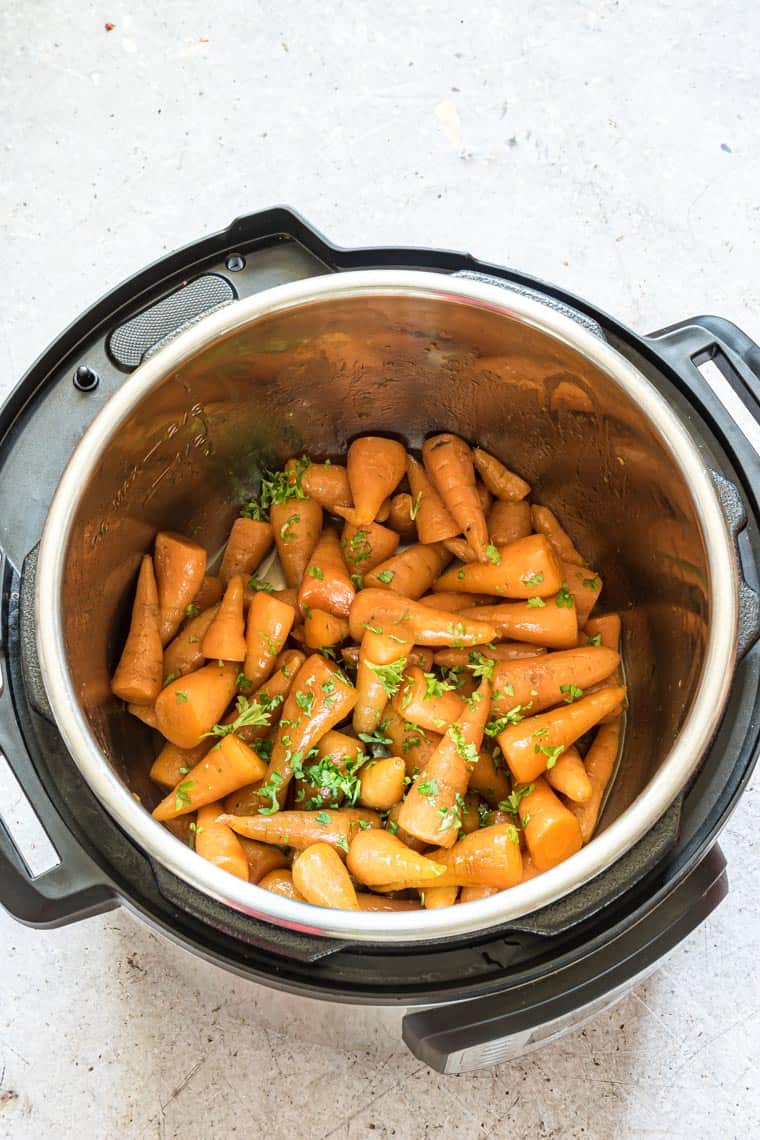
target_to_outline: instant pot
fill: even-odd
[[[414,1054],[440,1072],[464,1072],[519,1055],[567,1031],[624,994],[710,913],[728,893],[726,867],[716,839],[754,768],[760,728],[758,558],[758,346],[719,317],[698,317],[641,338],[580,298],[521,274],[453,252],[407,249],[337,250],[290,210],[277,209],[239,219],[226,230],[170,255],[113,290],[67,329],[31,368],[0,412],[2,615],[0,901],[20,921],[47,928],[123,905],[195,953],[268,987],[287,1024],[293,1010],[327,1005],[330,1027],[357,1014],[362,1027],[383,1016]],[[260,470],[301,452],[338,457],[352,437],[368,430],[395,433],[413,447],[435,428],[456,431],[492,451],[532,482],[538,499],[556,511],[605,581],[603,607],[621,610],[630,705],[624,754],[594,840],[560,867],[489,899],[435,911],[382,914],[326,911],[269,894],[204,862],[147,814],[158,797],[147,776],[156,740],[110,696],[108,681],[124,630],[137,564],[159,528],[189,532],[212,553],[219,548],[243,498],[255,491]],[[28,841],[17,827],[18,800],[30,806],[46,839]]]

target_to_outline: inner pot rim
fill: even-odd
[[[727,525],[709,474],[687,431],[655,387],[616,349],[567,317],[529,297],[477,281],[418,271],[368,270],[311,278],[268,289],[207,316],[145,361],[106,402],[74,450],[53,497],[44,528],[38,559],[35,602],[38,654],[47,695],[59,731],[80,772],[108,812],[147,855],[199,891],[250,916],[310,934],[369,942],[417,942],[476,932],[500,925],[550,904],[608,868],[649,831],[693,775],[719,723],[730,691],[736,650],[738,599],[737,571]],[[381,913],[336,911],[289,900],[234,877],[202,859],[150,816],[107,762],[77,701],[64,650],[61,585],[72,524],[91,470],[139,402],[170,373],[215,341],[267,316],[324,299],[351,299],[365,294],[468,304],[515,318],[583,355],[637,403],[690,489],[707,554],[711,613],[703,667],[690,711],[670,751],[642,792],[604,832],[559,866],[511,889],[467,905],[427,911]]]

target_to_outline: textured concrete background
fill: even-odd
[[[293,204],[337,243],[452,246],[559,281],[645,332],[700,311],[718,311],[760,339],[756,254],[760,229],[757,59],[758,9],[748,0],[516,3],[231,3],[62,3],[4,0],[0,4],[0,389],[4,394],[55,333],[107,288],[165,250],[226,224],[235,214],[279,202]],[[755,1059],[760,1045],[760,928],[757,917],[757,779],[725,832],[732,896],[651,981],[592,1026],[522,1062],[458,1080],[434,1076],[407,1055],[360,1053],[324,1046],[277,1034],[266,1018],[259,991],[174,949],[121,911],[53,934],[27,931],[0,915],[0,1137],[109,1138],[392,1137],[412,1140],[501,1137],[746,1137],[757,1135],[760,1101]]]

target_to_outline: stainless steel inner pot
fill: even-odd
[[[325,276],[278,287],[217,311],[164,347],[139,367],[101,411],[75,450],[51,504],[39,557],[37,581],[38,646],[46,689],[60,731],[82,773],[112,816],[149,855],[188,883],[237,909],[302,931],[370,941],[417,941],[489,928],[554,901],[608,867],[649,830],[694,773],[724,709],[734,665],[737,618],[737,574],[729,534],[709,475],[687,431],[655,388],[617,351],[569,318],[529,298],[477,281],[419,272],[381,270]],[[236,879],[202,860],[147,814],[159,797],[146,776],[156,749],[153,734],[110,697],[109,678],[123,637],[138,563],[159,528],[183,531],[217,551],[242,500],[256,490],[260,469],[305,451],[314,457],[339,456],[353,436],[370,431],[392,433],[417,448],[427,433],[451,429],[494,453],[533,483],[535,500],[552,507],[605,580],[601,608],[622,610],[630,704],[624,755],[598,834],[587,847],[552,871],[486,900],[442,910],[380,914],[331,911],[292,902]]]

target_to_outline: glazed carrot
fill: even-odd
[[[307,616],[309,607],[315,607],[339,617],[347,617],[356,592],[348,571],[337,534],[329,525],[323,531],[312,553],[299,589],[299,606]]]
[[[406,669],[402,684],[393,697],[391,702],[397,713],[411,723],[428,731],[440,733],[444,732],[448,725],[458,719],[465,707],[465,703],[461,696],[446,682],[442,682],[433,674],[426,674],[418,667],[412,666]]]
[[[170,820],[162,821],[161,826],[186,846],[194,846],[194,833],[195,819],[193,815],[187,815]]]
[[[399,824],[398,819],[403,801],[398,801],[390,810],[387,815],[385,822],[385,829],[400,840],[404,844],[412,850],[418,853],[424,853],[429,849],[429,845],[417,839],[404,830]]]
[[[533,861],[529,854],[526,851],[523,855],[523,872],[521,881],[526,881],[535,877],[541,873]]]
[[[435,582],[434,590],[484,594],[515,598],[543,597],[556,593],[563,584],[562,568],[545,536],[531,535],[504,547],[488,546],[488,563],[472,563],[459,568],[453,567],[443,573]]]
[[[442,545],[453,557],[466,564],[473,563],[477,563],[478,559],[468,542],[464,538],[458,537],[443,540]]]
[[[322,528],[323,515],[321,506],[312,499],[291,500],[281,503],[274,503],[270,510],[270,520],[280,561],[287,586],[291,588],[299,588],[310,558],[319,538]]]
[[[493,645],[480,645],[465,649],[444,649],[436,651],[433,658],[435,664],[446,667],[473,668],[481,666],[484,658],[495,662],[524,660],[543,654],[547,651],[541,647],[519,642],[506,642]]]
[[[360,910],[370,912],[386,912],[420,910],[420,905],[417,901],[408,899],[389,898],[369,892],[360,892],[356,895]]]
[[[304,634],[304,644],[311,649],[321,649],[333,647],[349,637],[349,627],[347,619],[336,616],[323,610],[310,607],[303,624]]]
[[[476,487],[472,451],[462,439],[450,433],[443,433],[425,440],[422,449],[423,461],[427,472],[436,489],[480,562],[487,563],[486,548],[488,544],[488,533],[483,507]]]
[[[491,604],[491,597],[487,595],[475,595],[449,591],[442,591],[437,593],[427,594],[418,599],[419,603],[433,609],[444,610],[451,613],[459,612],[464,609],[471,609],[476,605],[486,605]]]
[[[530,505],[526,501],[516,502],[506,502],[497,499],[492,506],[487,518],[488,531],[491,543],[497,546],[507,545],[530,534],[532,530],[532,525]]]
[[[470,772],[469,787],[471,791],[476,792],[486,800],[488,804],[494,807],[509,796],[511,789],[511,784],[502,760],[497,763],[495,756],[485,748],[480,748],[478,755],[478,760]]]
[[[272,675],[253,693],[253,699],[272,709],[269,724],[242,727],[236,734],[248,743],[266,737],[270,732],[271,727],[280,717],[283,704],[291,689],[295,678],[307,656],[298,649],[285,649],[275,660]],[[236,719],[234,712],[230,720]]]
[[[375,523],[358,528],[347,522],[343,529],[341,543],[347,567],[352,574],[362,575],[372,570],[394,554],[399,544],[399,536],[395,531]]]
[[[260,757],[233,735],[227,735],[188,773],[154,810],[152,814],[158,820],[164,820],[188,813],[215,801],[257,779],[261,779],[266,768]]]
[[[155,711],[155,705],[149,705],[142,706],[130,703],[126,707],[128,713],[152,728],[158,729],[158,722]]]
[[[525,660],[499,662],[494,667],[492,677],[494,689],[493,715],[496,719],[515,707],[530,708],[531,715],[562,702],[569,704],[583,696],[584,690],[610,676],[618,666],[619,660],[618,654],[603,647],[586,646],[542,655]]]
[[[543,506],[533,505],[531,509],[533,528],[536,532],[544,534],[548,539],[553,547],[558,558],[563,561],[579,565],[585,565],[585,560],[575,547],[570,537],[561,525],[552,511]]]
[[[466,836],[449,849],[432,852],[429,859],[443,868],[443,873],[435,882],[435,887],[454,886],[490,886],[504,890],[522,881],[522,860],[518,830],[513,824],[503,823],[485,827]],[[401,889],[407,887],[427,888],[427,882],[411,874],[384,884],[385,889]]]
[[[577,749],[571,744],[558,759],[554,767],[546,771],[546,780],[552,788],[574,802],[579,803],[587,803],[593,793],[592,785],[589,779],[583,762]]]
[[[481,802],[479,795],[471,790],[465,795],[463,805],[461,805],[461,822],[460,833],[467,834],[478,829],[480,825],[480,819],[479,810]]]
[[[333,515],[337,507],[351,507],[353,503],[346,468],[338,464],[312,464],[302,473],[301,486],[308,496]]]
[[[217,820],[222,811],[221,804],[217,802],[200,807],[197,813],[195,835],[195,852],[215,865],[248,882],[249,874],[248,862],[239,839],[227,825]]]
[[[379,811],[389,811],[402,797],[404,792],[406,771],[405,762],[401,757],[389,757],[368,761],[360,770],[361,789],[358,801],[362,806]]]
[[[492,641],[497,635],[496,627],[484,621],[433,609],[386,590],[364,589],[358,593],[351,608],[349,619],[350,634],[358,642],[367,628],[401,637],[423,646],[451,646],[460,647]]]
[[[243,662],[246,656],[246,642],[244,634],[245,625],[243,611],[244,578],[236,576],[229,580],[222,600],[216,613],[203,638],[201,647],[205,658],[223,661]]]
[[[149,773],[151,780],[165,788],[173,788],[181,781],[183,777],[203,759],[214,743],[213,739],[207,737],[192,749],[182,749],[167,741],[154,761]]]
[[[568,808],[577,818],[584,844],[590,841],[595,829],[605,792],[613,773],[618,753],[622,728],[621,717],[609,723],[600,725],[596,735],[585,757],[584,766],[592,789],[591,796],[583,803],[568,803]]]
[[[416,535],[416,526],[413,514],[415,508],[412,496],[407,492],[401,492],[392,497],[390,504],[390,513],[387,521],[390,528],[398,532],[400,536],[406,540],[413,539]]]
[[[111,690],[118,698],[135,705],[153,705],[160,693],[164,679],[163,668],[163,651],[160,630],[160,615],[157,588],[152,559],[146,554],[142,559],[133,603],[129,633],[111,684]]]
[[[286,869],[276,869],[264,875],[257,885],[261,888],[295,901],[305,901],[302,895],[295,888],[290,870]]]
[[[219,605],[215,604],[193,618],[186,623],[164,650],[163,662],[164,682],[168,677],[175,678],[198,669],[206,659],[203,649],[203,640],[219,609]]]
[[[383,523],[387,522],[390,516],[391,504],[391,498],[387,497],[380,505],[375,516],[375,521],[378,523]]]
[[[578,624],[580,629],[584,627],[594,606],[599,598],[603,585],[601,577],[593,571],[585,567],[563,562],[562,565],[563,579],[574,598]]]
[[[450,724],[442,739],[422,772],[417,775],[407,793],[399,814],[399,825],[416,838],[443,847],[450,847],[456,841],[461,822],[461,801],[467,790],[472,768],[476,762],[490,708],[491,688],[490,682],[484,678],[470,706],[465,706],[455,723]]]
[[[621,686],[609,686],[572,703],[510,725],[498,734],[498,743],[516,781],[526,783],[533,781],[571,745],[603,718],[621,706],[625,698],[625,688]]]
[[[488,517],[493,501],[493,497],[488,489],[483,482],[476,478],[475,484],[475,488],[484,516]]]
[[[359,910],[356,893],[349,874],[334,847],[324,842],[318,842],[299,852],[292,865],[293,884],[307,902],[319,906],[347,910]]]
[[[476,447],[473,451],[473,459],[475,467],[487,488],[497,499],[509,502],[516,502],[524,499],[531,491],[530,484],[511,471],[490,453]]]
[[[552,597],[508,603],[491,606],[481,606],[460,611],[458,618],[482,621],[490,624],[496,631],[496,637],[513,639],[553,649],[567,649],[577,645],[577,620],[572,595],[562,590]]]
[[[258,884],[266,875],[273,871],[289,867],[289,859],[279,848],[240,836],[236,836],[244,852],[248,866],[248,878],[250,882]]]
[[[213,606],[221,599],[224,587],[219,577],[205,575],[200,587],[187,612],[189,617],[194,616],[194,612],[201,613]]]
[[[616,613],[611,613],[589,619],[586,623],[578,642],[582,645],[596,642],[598,637],[598,644],[619,652],[621,629],[621,622],[620,615]]]
[[[160,615],[159,619],[162,644],[166,645],[176,633],[203,581],[206,567],[206,552],[202,547],[181,535],[170,532],[159,532],[155,538],[154,560]]]
[[[262,591],[255,596],[250,605],[247,618],[245,635],[246,651],[244,660],[243,671],[247,680],[257,687],[267,680],[274,670],[275,661],[281,652],[293,625],[296,615],[293,607],[282,602],[275,597]]]
[[[419,542],[432,543],[455,537],[462,530],[447,508],[421,464],[408,454],[406,470],[411,490],[412,508],[415,512],[415,521]]]
[[[384,830],[372,829],[357,832],[351,843],[346,862],[348,870],[355,879],[369,887],[383,887],[391,883],[402,883],[397,889],[402,889],[406,884],[423,887],[436,882],[444,873],[436,862],[410,849],[395,836]]]
[[[439,545],[414,544],[382,563],[364,576],[364,588],[384,588],[410,598],[418,598],[430,589],[443,567],[449,560],[449,554]]]
[[[484,886],[471,886],[463,886],[460,891],[459,902],[461,903],[477,901],[484,898],[490,897],[495,894],[499,893],[499,888]]]
[[[538,778],[520,802],[520,816],[523,823],[523,832],[530,856],[538,871],[548,870],[576,853],[582,846],[581,830],[577,819],[555,794],[544,779]]]
[[[441,739],[440,735],[426,732],[410,722],[389,703],[385,708],[380,725],[389,740],[395,754],[401,756],[405,762],[408,776],[413,776],[424,768]]]
[[[394,635],[367,630],[362,638],[359,654],[356,681],[357,698],[353,713],[353,728],[358,733],[372,733],[380,722],[387,700],[398,691],[409,654],[412,648],[412,643]]]
[[[364,809],[341,808],[318,811],[280,811],[270,815],[224,815],[220,817],[237,833],[264,843],[304,849],[318,842],[325,842],[343,851],[357,834],[368,834],[369,830],[363,830],[359,824],[367,822],[372,830],[380,827],[380,817],[374,812]]]
[[[347,472],[354,508],[337,508],[337,513],[357,527],[367,526],[377,518],[379,509],[389,495],[394,491],[404,474],[406,459],[406,454],[402,445],[396,441],[376,436],[365,436],[354,440],[349,446],[347,456]]]
[[[219,571],[219,577],[224,587],[233,576],[242,575],[248,579],[260,565],[273,543],[273,529],[269,522],[240,517],[235,520],[232,526]]]
[[[330,730],[321,737],[317,747],[317,755],[319,759],[327,758],[335,762],[340,761],[354,763],[363,752],[362,742],[343,732],[335,730]]]
[[[155,709],[159,730],[169,740],[181,748],[191,748],[198,744],[201,736],[210,730],[220,719],[236,692],[238,666],[234,663],[224,663],[220,666],[216,660],[200,669],[175,680],[163,688],[156,701]]]
[[[456,903],[459,890],[457,886],[439,887],[427,887],[421,894],[421,898],[424,909],[437,909],[453,905]]]

